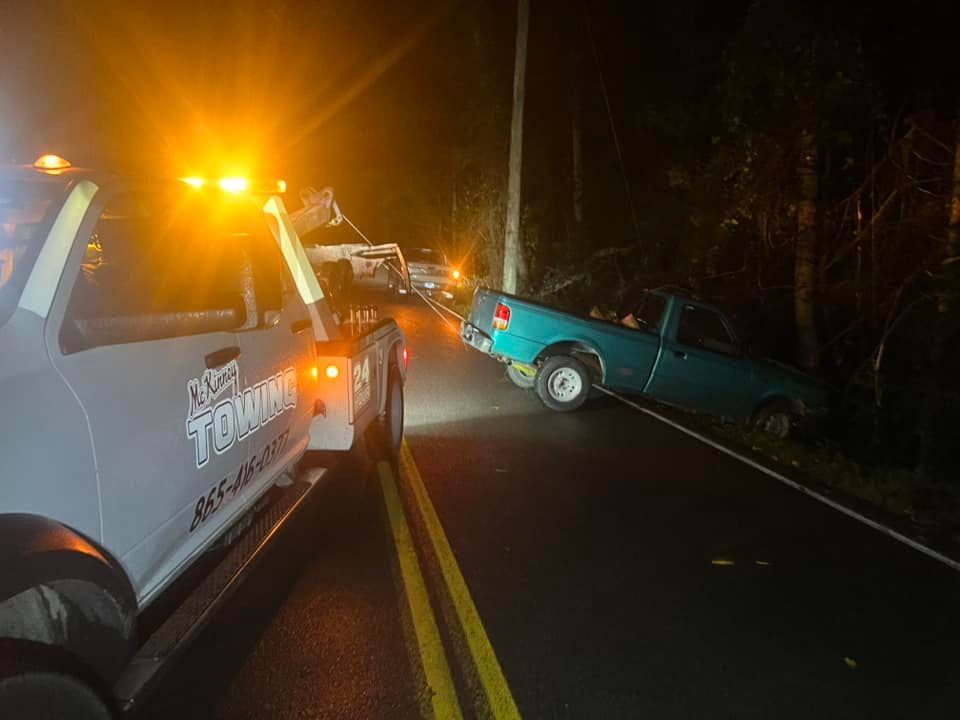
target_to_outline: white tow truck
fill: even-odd
[[[150,182],[74,168],[60,157],[43,156],[32,166],[0,166],[0,397],[0,455],[5,473],[0,488],[0,717],[103,719],[133,705],[236,586],[279,529],[302,505],[326,470],[304,462],[306,450],[347,450],[363,434],[374,457],[395,456],[403,434],[404,338],[393,320],[383,320],[364,332],[347,333],[335,321],[279,195],[240,179]]]
[[[356,232],[361,233],[340,210],[331,187],[325,187],[320,191],[308,186],[300,191],[301,208],[290,213],[295,229],[303,243],[307,258],[317,275],[333,295],[339,309],[344,310],[352,287],[356,285],[387,288],[400,298],[411,292],[411,273],[401,248],[395,243],[374,244],[364,236],[364,242],[342,243],[331,234],[317,231],[338,227],[345,222]]]

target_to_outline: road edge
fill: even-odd
[[[858,512],[850,507],[827,496],[802,483],[792,479],[690,428],[599,385],[594,387],[609,396],[642,413],[674,428],[723,453],[838,511],[883,534],[945,565],[955,571],[960,572],[960,561],[916,540],[901,532],[883,523]]]

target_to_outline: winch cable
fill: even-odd
[[[447,307],[430,299],[414,286],[411,281],[410,289],[424,301],[450,329],[459,335],[459,330],[446,319],[438,308],[454,316],[462,322],[466,322],[466,320],[462,315]],[[370,247],[375,245],[346,215],[341,213],[343,219]],[[398,269],[389,261],[385,261],[386,266],[403,278],[403,273]]]

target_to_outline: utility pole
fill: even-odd
[[[517,293],[517,278],[519,247],[519,228],[524,104],[525,94],[525,75],[529,21],[529,0],[518,0],[518,12],[515,59],[514,85],[510,143],[508,189],[503,268],[503,290],[508,293]]]

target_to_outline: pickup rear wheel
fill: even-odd
[[[588,397],[592,383],[590,371],[583,363],[571,356],[560,355],[549,357],[540,368],[535,378],[535,389],[542,402],[550,409],[562,412],[575,410],[582,406]]]
[[[373,460],[383,460],[394,461],[398,456],[403,436],[404,418],[404,399],[402,379],[397,365],[391,364],[388,372],[386,406],[384,412],[371,424],[366,433],[366,442],[368,454]]]

